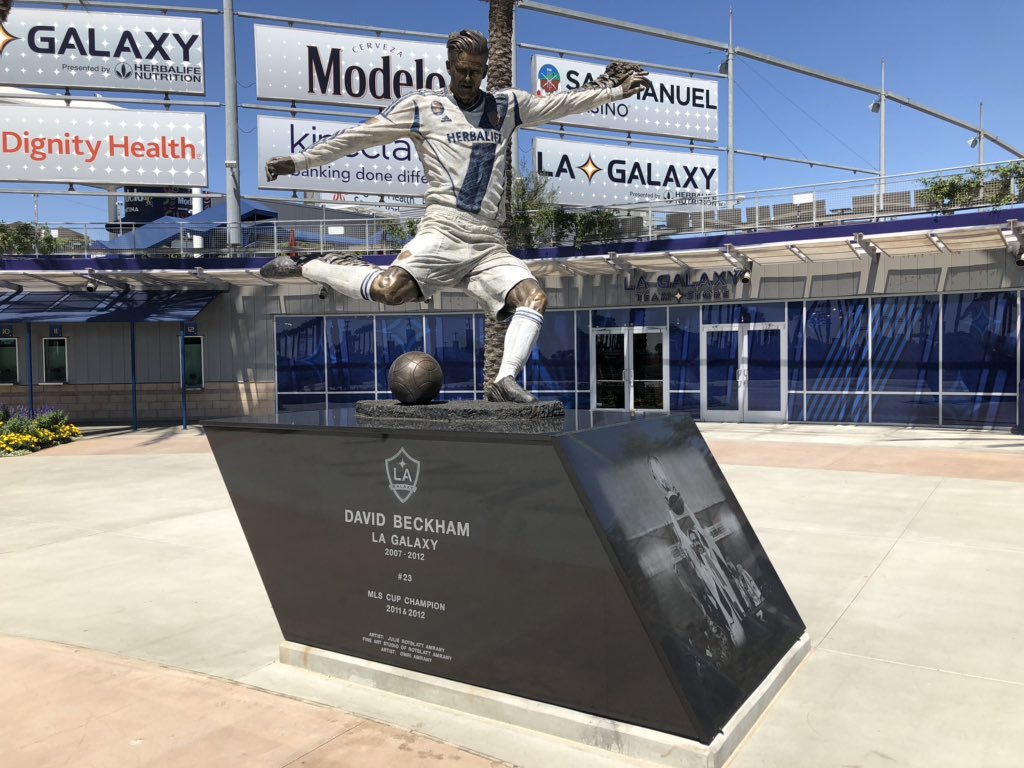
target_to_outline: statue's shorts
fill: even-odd
[[[416,236],[405,246],[401,254],[392,265],[402,268],[415,279],[424,297],[428,297],[439,288],[456,287],[472,295],[491,317],[506,318],[505,302],[508,292],[519,282],[534,277],[522,260],[511,255],[496,227],[482,221],[477,217],[454,210],[432,206],[427,211],[419,226]]]

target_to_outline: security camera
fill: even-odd
[[[751,275],[749,270],[744,270],[740,275],[740,280],[744,285],[750,283]]]
[[[329,293],[328,288],[325,286],[321,286],[318,295],[320,300],[327,300]]]
[[[1020,267],[1024,267],[1024,251],[1018,253],[1015,261],[1016,265]]]
[[[86,284],[85,288],[87,292],[95,292],[97,288],[97,283],[93,280],[89,279]]]

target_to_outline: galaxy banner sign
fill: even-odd
[[[332,163],[268,181],[261,172],[259,186],[265,189],[291,189],[300,190],[410,196],[418,197],[425,194],[426,182],[422,167],[411,140],[399,139],[392,143],[367,149],[339,159]],[[353,124],[331,121],[282,118],[259,116],[257,124],[258,134],[258,161],[260,170],[271,157],[303,152],[321,140]]]
[[[0,84],[67,88],[89,90],[130,91],[204,95],[206,78],[202,19],[188,17],[71,11],[16,6],[0,27]]]
[[[682,206],[704,206],[716,204],[718,197],[718,160],[716,156],[567,141],[537,137],[534,141],[534,168],[539,174],[548,178],[550,188],[555,191],[558,202],[565,205],[592,206],[620,204],[669,202]]]
[[[650,76],[651,86],[632,97],[607,104],[589,111],[559,119],[558,124],[705,141],[717,141],[719,119],[718,84],[713,81],[651,72]],[[602,64],[538,55],[532,58],[533,93],[539,97],[572,91],[593,81],[605,71]]]
[[[207,183],[206,117],[200,113],[21,106],[8,105],[0,114],[0,181],[82,183],[107,186],[162,186],[205,187]]]
[[[257,97],[263,99],[348,105],[383,108],[401,96],[416,90],[444,88],[447,83],[446,64],[447,52],[444,44],[361,35],[353,35],[274,26],[254,25]]]

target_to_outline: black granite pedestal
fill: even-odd
[[[572,412],[540,434],[456,430],[427,424],[375,426],[307,414],[273,420],[208,422],[206,432],[285,638],[293,642],[662,731],[708,744],[804,633],[801,619],[693,421],[677,414],[593,425],[589,415]]]

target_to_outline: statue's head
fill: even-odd
[[[481,83],[487,72],[488,45],[487,40],[480,32],[473,30],[461,30],[450,35],[447,42],[448,59],[446,65],[450,77],[449,88],[456,101],[464,108],[470,107],[478,100]]]

